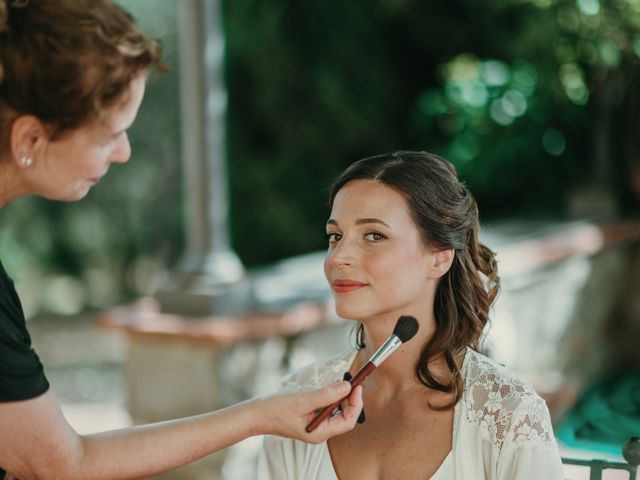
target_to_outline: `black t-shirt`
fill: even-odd
[[[49,388],[49,384],[44,374],[42,365],[36,353],[31,347],[31,339],[27,330],[22,307],[12,282],[0,261],[0,402],[6,402],[24,400],[36,397],[46,392]],[[0,466],[0,479],[4,478],[5,473]]]
[[[8,276],[0,261],[0,402],[17,401],[37,397],[48,390],[49,384],[44,374],[42,365],[36,353],[31,347],[31,339],[26,327],[23,311],[12,281]]]

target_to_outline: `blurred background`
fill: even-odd
[[[592,424],[581,445],[572,426],[564,444],[569,456],[598,454],[620,461],[620,439],[640,434],[639,340],[640,324],[638,225],[635,221],[640,200],[640,0],[377,0],[341,2],[234,1],[217,4],[225,46],[223,62],[227,101],[224,117],[229,214],[227,225],[230,242],[253,284],[267,288],[276,281],[305,291],[270,309],[268,300],[248,302],[247,310],[285,310],[300,301],[327,297],[320,270],[329,184],[347,165],[362,157],[395,150],[427,150],[449,158],[478,201],[487,243],[498,252],[504,272],[504,289],[496,308],[487,350],[527,377],[549,400],[558,430],[588,395],[617,395],[609,422],[622,408],[626,424],[606,438]],[[216,406],[277,388],[277,378],[290,368],[343,347],[332,335],[348,340],[343,323],[335,320],[294,335],[276,333],[227,347],[193,345],[178,338],[158,344],[131,345],[131,336],[97,332],[94,319],[110,309],[154,294],[169,282],[186,249],[188,224],[181,123],[181,73],[180,0],[120,0],[148,32],[162,40],[170,73],[153,73],[138,119],[131,129],[132,161],[116,168],[81,202],[66,205],[35,198],[21,198],[3,209],[0,219],[0,249],[5,267],[16,282],[35,342],[54,386],[80,429],[106,428],[156,418],[143,414],[148,405],[131,406],[133,389],[140,388],[161,356],[190,364],[193,350],[204,366],[210,365]],[[226,478],[252,478],[238,458],[254,458],[255,444],[232,450],[202,477],[192,472],[166,478],[217,478],[214,469],[226,470]],[[241,365],[242,376],[224,371],[230,359]],[[274,366],[260,372],[256,364]]]

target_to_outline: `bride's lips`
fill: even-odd
[[[332,289],[337,293],[344,293],[353,291],[359,289],[368,285],[369,284],[357,281],[348,279],[343,279],[339,280],[332,280]]]

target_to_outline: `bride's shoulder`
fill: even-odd
[[[552,444],[554,440],[548,409],[545,402],[528,383],[502,365],[469,348],[463,367],[464,389],[462,400],[466,411],[467,420],[476,425],[488,434],[495,445],[501,448],[505,442],[517,444],[533,442],[537,443]]]
[[[345,352],[323,359],[291,372],[282,379],[281,386],[281,390],[295,391],[312,389],[322,387],[343,379],[344,372],[348,371],[356,355],[356,350],[350,350]]]
[[[491,359],[472,349],[468,349],[463,366],[463,374],[465,386],[465,393],[470,394],[475,397],[476,402],[482,398],[476,393],[489,391],[494,392],[502,398],[510,398],[517,400],[524,401],[538,397],[534,389],[516,374],[501,364]]]

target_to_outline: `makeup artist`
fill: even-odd
[[[354,376],[390,335],[400,316],[415,316],[419,325],[417,333],[379,366],[364,383],[365,423],[322,444],[311,445],[294,440],[265,437],[259,479],[264,480],[353,480],[366,479],[403,480],[416,479],[563,480],[562,465],[545,402],[525,383],[504,367],[478,352],[478,344],[489,318],[489,310],[500,288],[494,253],[478,241],[479,223],[477,205],[470,192],[458,179],[454,167],[443,158],[423,152],[398,152],[359,160],[342,173],[333,186],[330,197],[331,214],[326,226],[328,245],[324,268],[339,317],[356,321],[356,348],[293,373],[284,381],[288,390],[322,386],[342,377],[345,371]]]
[[[21,196],[36,195],[54,200],[71,201],[81,200],[113,164],[127,162],[131,151],[126,132],[135,118],[144,93],[148,68],[161,66],[159,45],[140,32],[131,16],[110,0],[0,0],[0,207]],[[253,435],[271,433],[315,443],[352,428],[361,409],[361,389],[351,390],[347,382],[308,392],[258,398],[222,410],[188,418],[80,437],[65,419],[30,342],[21,306],[13,284],[0,262],[0,478],[39,479],[120,479],[146,477],[176,468]],[[348,395],[343,414],[324,423],[318,431],[308,435],[304,430],[315,410]]]

